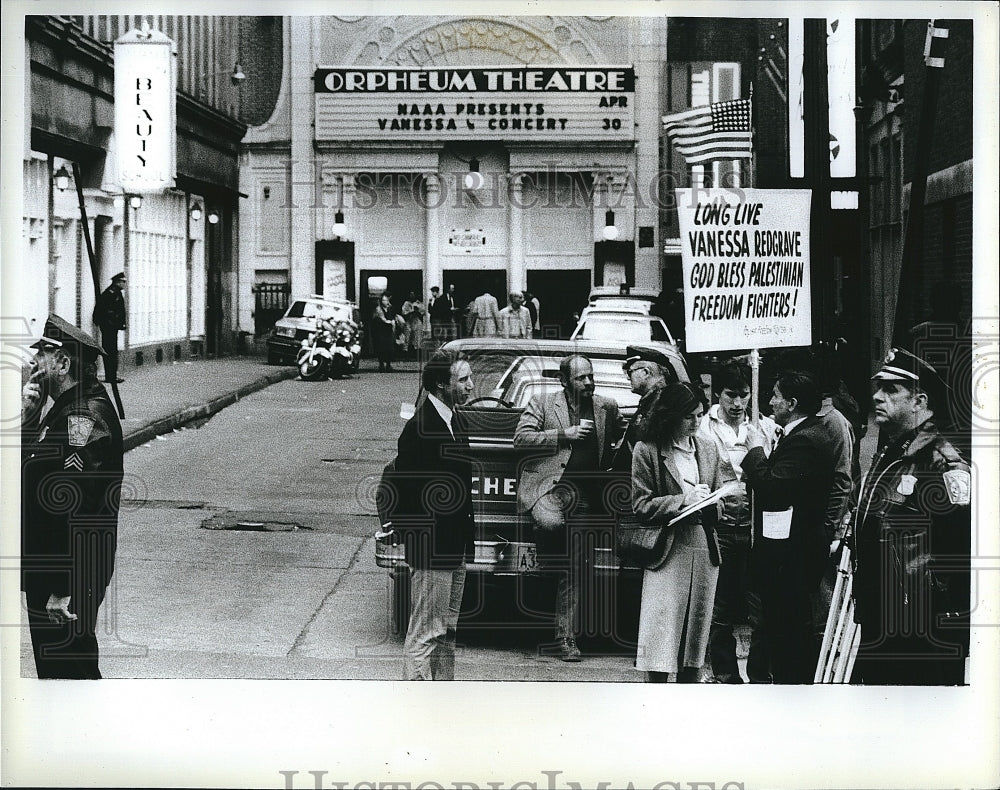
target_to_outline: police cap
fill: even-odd
[[[124,272],[119,272],[112,277],[111,280],[112,283],[119,280],[125,280],[126,276]]]
[[[626,358],[623,363],[623,369],[627,375],[632,366],[638,362],[643,361],[656,363],[665,371],[670,371],[672,368],[670,360],[665,353],[659,349],[653,347],[634,345],[628,345],[626,351]]]
[[[79,355],[83,360],[94,359],[99,355],[105,354],[95,339],[88,334],[54,313],[49,315],[44,328],[42,337],[30,347],[39,349],[56,348],[62,348],[70,355]]]
[[[896,381],[924,391],[932,396],[943,393],[947,387],[935,368],[910,352],[903,349],[893,348],[887,354],[880,369],[870,380],[875,381]]]

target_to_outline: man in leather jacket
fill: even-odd
[[[873,684],[940,685],[962,684],[969,637],[971,522],[971,489],[970,466],[942,434],[934,416],[945,411],[945,387],[934,368],[906,351],[893,349],[874,378],[873,402],[876,422],[891,437],[874,459],[860,491],[855,519],[855,575],[853,585],[856,621],[861,625],[861,642],[852,681]]]
[[[38,678],[100,679],[96,630],[98,612],[114,569],[123,463],[122,428],[115,409],[96,375],[96,359],[101,351],[93,338],[56,315],[49,316],[30,375],[22,390],[22,589],[25,593],[30,633]],[[48,396],[54,401],[44,418],[38,419]]]

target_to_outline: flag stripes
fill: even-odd
[[[689,165],[719,159],[736,159],[751,158],[752,142],[750,100],[738,99],[694,108],[663,117],[663,128]]]

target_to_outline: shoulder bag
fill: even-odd
[[[615,528],[615,548],[617,556],[623,565],[656,570],[665,563],[669,549],[667,543],[669,532],[666,524],[652,524],[641,522],[629,506],[627,510],[618,509],[616,513]],[[662,465],[659,460],[659,447],[656,466],[657,488],[661,493],[664,488]]]

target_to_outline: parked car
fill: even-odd
[[[466,588],[479,590],[535,574],[539,566],[529,516],[516,513],[519,461],[532,450],[513,447],[513,437],[517,423],[532,395],[559,389],[558,372],[560,358],[576,353],[585,354],[593,363],[597,393],[615,399],[626,417],[634,413],[638,399],[622,369],[627,344],[556,340],[516,340],[492,338],[468,338],[450,342],[444,347],[458,351],[471,363],[475,388],[468,402],[459,408],[471,429],[470,448],[474,468],[473,491],[476,525],[474,557],[467,564],[468,572],[481,578],[482,584],[470,583]],[[396,533],[377,531],[374,555],[378,566],[388,568],[392,584],[392,626],[397,633],[405,631],[409,608],[409,576],[402,545],[394,538]],[[596,575],[615,577],[620,568],[613,550],[613,513],[595,516],[591,563]],[[689,381],[685,362],[673,345],[652,343],[671,360],[673,379]]]
[[[649,314],[659,295],[657,291],[649,289],[629,288],[623,291],[619,286],[595,286],[590,292],[588,300],[588,306],[604,309],[616,309],[620,307],[639,309]]]
[[[358,327],[361,334],[362,323],[359,308],[349,300],[327,299],[316,294],[292,300],[286,312],[277,322],[267,338],[268,364],[294,364],[303,339],[316,330],[317,319],[352,320]],[[359,354],[354,363],[354,370],[358,370]]]
[[[587,307],[581,314],[579,321],[571,336],[570,340],[580,340],[609,341],[627,344],[661,342],[675,346],[674,339],[662,318],[650,314],[641,307],[631,307],[619,304],[612,309],[605,308],[602,300],[596,305]]]

